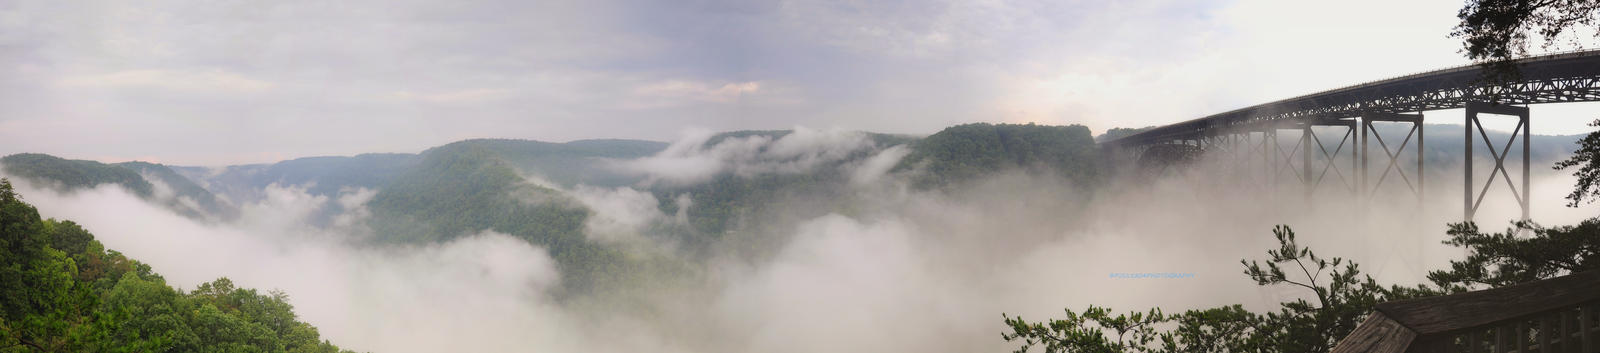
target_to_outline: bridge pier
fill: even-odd
[[[1339,180],[1344,189],[1352,191],[1358,190],[1358,184],[1356,178],[1360,152],[1356,145],[1360,142],[1355,138],[1358,131],[1357,122],[1352,119],[1319,119],[1306,122],[1303,133],[1306,147],[1302,152],[1303,156],[1304,182],[1307,196],[1310,197],[1321,185],[1331,170]],[[1327,145],[1312,128],[1319,127],[1343,127],[1343,133],[1334,149],[1330,152]],[[1351,158],[1351,173],[1348,179],[1337,163],[1337,159],[1341,156],[1347,143],[1351,145],[1349,154]],[[1313,163],[1319,159],[1323,160],[1321,165]],[[1316,151],[1310,149],[1314,144]],[[1320,158],[1316,157],[1320,152]]]
[[[1361,189],[1364,197],[1368,198],[1375,197],[1392,170],[1396,173],[1417,198],[1418,207],[1421,207],[1424,197],[1425,140],[1423,130],[1423,113],[1413,114],[1379,113],[1369,113],[1362,117],[1361,146]],[[1373,122],[1411,123],[1411,126],[1407,134],[1392,151],[1380,132],[1374,127]],[[1416,181],[1414,185],[1407,175],[1404,167],[1399,165],[1400,157],[1415,136],[1416,163],[1415,168]],[[1375,182],[1371,180],[1371,142],[1375,138],[1388,161]]]
[[[1495,183],[1496,176],[1503,176],[1508,187],[1521,208],[1521,220],[1530,219],[1531,181],[1529,108],[1481,102],[1468,102],[1466,106],[1464,139],[1465,144],[1464,191],[1464,221],[1472,221],[1487,192]],[[1496,147],[1485,131],[1479,118],[1479,114],[1505,115],[1518,117],[1518,123],[1501,149],[1497,152]],[[1475,130],[1484,142],[1495,162],[1489,177],[1475,198],[1474,193],[1473,167],[1474,147],[1473,138]],[[1509,156],[1511,146],[1519,140],[1518,132],[1522,143],[1522,176],[1520,193],[1505,167],[1505,159]]]
[[[1269,160],[1269,181],[1275,191],[1283,185],[1285,171],[1293,178],[1292,182],[1303,185],[1307,183],[1309,171],[1307,162],[1310,158],[1309,150],[1310,136],[1305,133],[1309,129],[1305,124],[1294,122],[1286,122],[1284,123],[1275,123],[1267,128],[1266,142],[1270,143]],[[1286,150],[1278,137],[1280,131],[1297,131],[1302,133],[1293,145]],[[1300,165],[1295,165],[1296,154],[1300,154],[1302,159]]]

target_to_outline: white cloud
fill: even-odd
[[[617,163],[620,169],[645,175],[647,183],[662,182],[681,185],[704,182],[724,172],[746,177],[764,174],[790,174],[808,172],[827,163],[843,161],[857,153],[869,151],[878,147],[863,132],[836,130],[816,130],[797,126],[790,133],[776,139],[763,135],[725,138],[715,144],[707,145],[713,135],[708,131],[692,131],[654,156]]]
[[[898,145],[883,150],[863,161],[851,174],[850,183],[856,186],[870,185],[878,182],[907,155],[911,152],[910,148],[904,145]]]
[[[369,191],[351,191],[336,201],[310,196],[295,188],[273,188],[263,201],[243,208],[245,221],[215,224],[183,218],[110,185],[64,196],[19,182],[19,192],[45,216],[78,221],[108,246],[150,264],[173,284],[188,288],[225,275],[245,287],[286,290],[301,317],[343,348],[390,352],[475,351],[692,352],[762,352],[997,351],[1015,348],[997,337],[1002,312],[1035,320],[1059,315],[1061,307],[1080,308],[1091,303],[1128,311],[1156,307],[1172,311],[1239,303],[1262,310],[1281,300],[1304,297],[1303,291],[1259,287],[1239,274],[1238,258],[1260,259],[1273,244],[1269,230],[1276,222],[1294,225],[1301,242],[1323,254],[1353,259],[1383,283],[1414,283],[1461,252],[1437,243],[1445,221],[1458,217],[1459,198],[1435,192],[1429,212],[1416,213],[1409,203],[1388,203],[1353,225],[1348,217],[1325,217],[1331,209],[1349,216],[1353,206],[1333,194],[1308,205],[1298,198],[1284,199],[1295,208],[1225,187],[1194,188],[1191,180],[1165,180],[1086,195],[1058,180],[1003,174],[952,191],[918,192],[900,188],[857,188],[836,214],[796,220],[754,257],[713,253],[708,259],[673,259],[689,267],[681,276],[653,277],[633,288],[602,295],[553,299],[563,275],[545,250],[513,237],[491,232],[466,234],[446,243],[417,246],[355,244],[339,231],[305,226],[304,217],[332,201],[349,209],[369,198]],[[581,189],[576,193],[603,218],[589,230],[634,231],[665,216],[646,205],[660,200],[638,189]],[[1593,215],[1598,205],[1573,210],[1559,207],[1561,192],[1541,192],[1536,198],[1542,221],[1561,225]],[[1195,277],[1181,280],[1108,279],[1110,272],[1188,272]],[[1506,219],[1517,213],[1511,201],[1485,208],[1482,219]],[[1535,190],[1560,190],[1571,178],[1540,176]],[[814,145],[831,137],[795,139],[794,146]],[[1456,191],[1447,179],[1429,185]],[[899,180],[879,177],[877,184],[896,184]],[[751,233],[731,233],[726,239],[743,239]],[[878,152],[886,160],[898,153]]]
[[[582,185],[567,193],[594,213],[586,220],[585,230],[591,239],[610,244],[633,243],[644,240],[643,235],[652,224],[670,219],[659,210],[659,201],[650,193],[627,187],[603,188]]]

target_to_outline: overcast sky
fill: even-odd
[[[172,164],[211,165],[265,162],[312,155],[345,155],[366,152],[411,152],[465,138],[498,137],[561,141],[591,138],[675,139],[687,130],[782,129],[798,126],[922,134],[967,121],[1085,124],[1095,130],[1161,124],[1361,82],[1467,63],[1457,52],[1458,41],[1448,38],[1460,0],[1238,1],[1148,0],[1096,1],[596,1],[64,1],[0,0],[0,154],[36,152],[107,161],[138,159]],[[1600,107],[1536,108],[1536,132],[1577,132]]]

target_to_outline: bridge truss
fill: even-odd
[[[1160,145],[1185,145],[1209,152],[1222,152],[1243,163],[1262,167],[1262,173],[1244,173],[1240,177],[1261,178],[1275,186],[1287,183],[1302,185],[1309,196],[1327,184],[1335,184],[1358,195],[1371,196],[1387,183],[1404,183],[1420,202],[1424,194],[1424,159],[1423,111],[1465,108],[1465,180],[1463,218],[1471,221],[1490,189],[1502,178],[1521,208],[1524,220],[1529,216],[1530,185],[1528,104],[1600,101],[1600,49],[1531,57],[1519,60],[1520,76],[1512,80],[1484,81],[1482,69],[1475,65],[1450,68],[1346,87],[1239,109],[1155,128],[1101,144],[1111,159],[1136,160],[1140,154]],[[1490,140],[1479,118],[1483,114],[1517,116],[1516,130],[1503,144]],[[1476,141],[1488,150],[1493,167],[1485,184],[1474,184],[1472,171]],[[1381,136],[1373,123],[1409,123],[1411,131],[1401,138]],[[1521,176],[1516,182],[1506,163],[1515,143],[1521,142]],[[1400,165],[1402,154],[1416,153],[1416,167]],[[1298,139],[1286,140],[1279,133],[1298,130]],[[1348,170],[1334,160],[1347,157],[1352,161]],[[1331,128],[1343,137],[1320,135]]]

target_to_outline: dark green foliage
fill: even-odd
[[[0,318],[8,322],[20,322],[28,313],[44,311],[49,298],[38,296],[42,279],[37,273],[57,266],[58,255],[50,252],[49,240],[36,210],[31,206],[21,201],[9,181],[0,180]]]
[[[1383,287],[1360,272],[1357,265],[1339,258],[1323,258],[1296,243],[1294,232],[1284,225],[1273,229],[1281,248],[1268,251],[1269,259],[1265,262],[1241,260],[1247,276],[1263,286],[1287,285],[1302,288],[1316,297],[1315,303],[1302,299],[1282,304],[1278,311],[1259,314],[1250,312],[1237,305],[1190,311],[1176,315],[1164,315],[1160,309],[1111,316],[1112,309],[1091,306],[1081,314],[1066,310],[1066,319],[1052,320],[1045,323],[1030,323],[1018,317],[1003,316],[1010,332],[1002,333],[1005,340],[1023,342],[1016,352],[1021,353],[1034,346],[1042,346],[1048,352],[1327,352],[1338,340],[1351,332],[1378,302],[1438,294],[1421,288]]]
[[[1557,162],[1554,168],[1560,170],[1577,167],[1573,174],[1577,179],[1574,189],[1567,197],[1569,207],[1576,207],[1585,201],[1592,202],[1594,198],[1600,197],[1600,129],[1587,135],[1576,143],[1580,146],[1568,159]],[[1588,124],[1593,127],[1600,127],[1600,118]]]
[[[1516,222],[1513,227],[1501,233],[1483,234],[1474,223],[1451,224],[1445,244],[1461,247],[1468,250],[1469,254],[1465,259],[1451,261],[1451,269],[1430,272],[1428,277],[1437,286],[1449,291],[1461,291],[1504,286],[1589,270],[1600,269],[1600,218],[1591,218],[1577,225],[1548,228],[1529,222]]]
[[[34,208],[21,200],[8,180],[0,179],[0,352],[341,352],[337,347],[321,339],[314,328],[297,320],[284,294],[276,292],[264,295],[252,289],[236,289],[227,278],[204,284],[188,295],[167,286],[162,278],[150,271],[150,267],[103,248],[92,234],[70,221],[41,220]]]
[[[1290,285],[1303,288],[1315,294],[1316,303],[1302,299],[1282,304],[1280,311],[1267,314],[1256,334],[1265,337],[1264,341],[1271,342],[1268,348],[1280,352],[1327,352],[1340,339],[1352,331],[1377,303],[1410,297],[1417,293],[1403,288],[1384,288],[1368,276],[1361,275],[1357,264],[1337,257],[1329,259],[1318,256],[1312,250],[1296,245],[1294,232],[1285,225],[1274,229],[1275,236],[1281,245],[1280,249],[1267,251],[1271,259],[1264,263],[1240,261],[1246,268],[1245,274],[1262,286],[1273,285]],[[1291,276],[1283,270],[1288,265],[1289,271],[1297,273]]]
[[[1090,305],[1081,315],[1070,310],[1066,310],[1064,319],[1051,320],[1048,324],[1027,322],[1020,317],[1015,318],[1005,317],[1013,332],[1001,334],[1006,341],[1020,340],[1024,343],[1015,353],[1024,353],[1036,345],[1043,346],[1046,352],[1120,352],[1125,351],[1146,352],[1153,351],[1150,345],[1162,337],[1155,326],[1171,319],[1156,308],[1148,312],[1135,312],[1113,316],[1111,309]]]
[[[1600,12],[1600,0],[1557,0],[1541,1],[1519,0],[1469,0],[1457,15],[1460,21],[1450,35],[1463,40],[1463,53],[1470,59],[1484,64],[1492,78],[1508,78],[1517,76],[1517,68],[1510,60],[1527,54],[1531,33],[1544,39],[1543,44],[1547,48],[1555,42],[1562,33],[1570,33],[1574,27],[1594,25]]]
[[[1080,125],[1056,126],[976,123],[950,127],[916,142],[911,153],[897,166],[897,170],[922,168],[924,173],[915,181],[921,186],[946,185],[967,181],[1001,170],[1020,168],[1027,171],[1055,173],[1076,181],[1089,181],[1097,175],[1095,144],[1088,128]]]
[[[153,186],[134,170],[87,160],[69,160],[43,154],[23,153],[0,158],[0,164],[6,173],[35,182],[44,183],[60,191],[70,191],[91,188],[101,184],[119,184],[139,196],[151,197]]]

